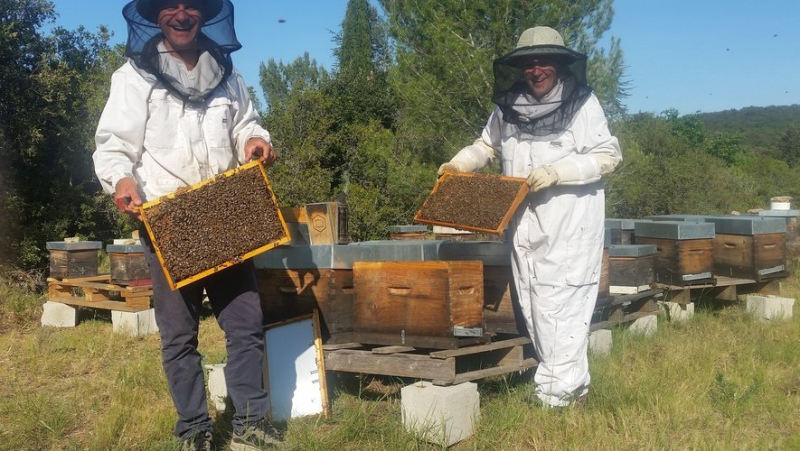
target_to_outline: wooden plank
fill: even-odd
[[[57,279],[59,280],[53,279],[53,280],[61,283],[70,284],[74,282],[96,282],[103,281],[108,282],[110,279],[110,274],[104,274],[88,277],[71,278]],[[47,280],[50,281],[50,279]]]
[[[511,347],[521,345],[528,345],[532,343],[529,337],[517,337],[509,339],[486,344],[467,347],[451,350],[436,351],[430,353],[431,358],[439,359],[443,359],[489,351]]]
[[[363,347],[363,345],[359,343],[349,343],[327,343],[323,345],[323,351],[332,351],[344,349],[355,349]]]
[[[467,346],[472,346],[489,342],[490,336],[486,335],[482,337],[468,338],[442,337],[427,336],[405,335],[397,333],[351,332],[347,332],[337,335],[338,339],[344,342],[356,342],[375,345],[394,345],[409,346],[421,349],[456,349]]]
[[[403,346],[383,346],[385,347],[380,347],[372,349],[371,353],[376,354],[383,355],[399,353],[415,351],[415,347]]]
[[[97,290],[89,289],[85,289],[84,292],[85,298],[87,302],[93,302],[106,301],[110,300],[107,292]]]
[[[455,358],[441,360],[433,359],[426,355],[404,354],[376,355],[369,351],[347,350],[338,350],[325,353],[325,365],[328,370],[337,371],[405,377],[434,380],[453,380],[455,373]]]
[[[91,302],[82,297],[72,297],[70,298],[66,298],[48,299],[54,302],[62,303],[68,305],[79,307],[86,307],[93,308],[116,311],[137,312],[147,310],[151,307],[148,306],[132,306],[120,301],[105,301]]]
[[[525,370],[536,367],[539,362],[532,358],[528,358],[517,365],[505,365],[473,371],[458,374],[451,379],[443,379],[437,380],[435,379],[431,382],[435,385],[443,386],[460,384],[461,383],[504,374]]]

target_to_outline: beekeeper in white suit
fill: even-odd
[[[622,159],[617,139],[610,134],[603,110],[586,82],[586,55],[566,48],[559,32],[547,27],[534,27],[523,32],[514,51],[494,61],[495,85],[492,99],[496,106],[480,138],[438,168],[440,177],[445,171],[474,172],[500,157],[504,176],[526,177],[531,192],[517,212],[510,227],[512,245],[512,267],[517,297],[540,362],[534,378],[536,395],[545,405],[555,407],[585,402],[590,381],[587,353],[590,322],[598,292],[604,236],[604,192],[601,176],[612,171]]]

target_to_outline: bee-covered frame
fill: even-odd
[[[175,192],[146,203],[139,208],[139,212],[159,261],[161,267],[172,290],[180,288],[268,250],[291,241],[287,226],[263,164],[263,160],[259,159],[245,164],[239,167]],[[168,270],[158,243],[153,233],[148,215],[148,210],[161,203],[189,192],[194,191],[216,181],[221,177],[230,177],[240,172],[248,170],[257,165],[270,193],[283,233],[283,237],[242,255],[207,269],[195,275],[176,282]]]

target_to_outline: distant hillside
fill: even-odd
[[[748,107],[737,110],[729,110],[711,113],[702,113],[697,115],[709,131],[734,132],[742,135],[744,145],[756,151],[766,151],[776,148],[778,140],[790,127],[800,128],[800,104],[786,106]]]

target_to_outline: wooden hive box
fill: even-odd
[[[132,284],[149,284],[151,278],[148,264],[145,259],[143,246],[140,244],[132,245],[106,245],[106,251],[109,256],[110,268],[110,279],[111,283],[127,285]]]
[[[437,180],[432,192],[416,214],[414,222],[455,228],[496,235],[502,234],[511,218],[528,193],[529,189],[525,179],[485,174],[447,172]]]
[[[463,261],[480,260],[483,264],[484,290],[484,303],[483,312],[486,332],[516,335],[526,335],[526,331],[518,305],[512,297],[513,287],[513,277],[511,263],[511,247],[508,243],[497,241],[443,241],[437,248],[437,259],[443,261]]]
[[[321,325],[326,336],[332,336],[352,331],[352,314],[354,296],[352,271],[345,269],[314,268],[304,269],[273,269],[258,269],[257,273],[262,309],[265,319],[269,322],[279,322],[310,314],[316,310],[320,311]]]
[[[373,344],[402,345],[437,348],[442,347],[455,347],[459,337],[482,337],[484,333],[483,305],[484,297],[483,263],[479,261],[419,261],[415,262],[358,262],[353,265],[353,280],[355,291],[354,314],[354,341]]]
[[[698,223],[678,221],[640,221],[635,224],[635,234],[637,244],[650,244],[656,246],[656,252],[654,262],[655,281],[660,283],[679,286],[705,283],[713,281],[713,268],[714,264],[713,251],[714,223]]]
[[[262,162],[257,160],[161,198],[148,202],[140,208],[141,215],[169,284],[173,290],[179,288],[286,242],[291,239]]]
[[[609,218],[605,220],[605,228],[609,233],[608,245],[627,245],[635,243],[635,236],[634,232],[635,228],[635,220],[628,219]]]
[[[54,241],[45,243],[49,253],[49,265],[50,277],[55,279],[76,278],[96,276],[98,272],[98,252],[102,247],[102,243],[98,241],[81,241],[75,242]]]
[[[706,220],[715,224],[716,234],[714,241],[714,268],[715,274],[724,276],[751,279],[759,281],[767,279],[786,276],[786,245],[785,240],[786,224],[784,220],[778,218],[738,217],[710,217]]]
[[[305,209],[308,225],[310,244],[314,245],[345,244],[348,242],[348,223],[347,208],[342,204],[335,202],[325,202],[323,203],[314,203],[305,205]]]
[[[652,245],[611,245],[608,250],[609,291],[613,294],[633,294],[648,290],[655,281],[655,255],[657,251],[656,246]]]

